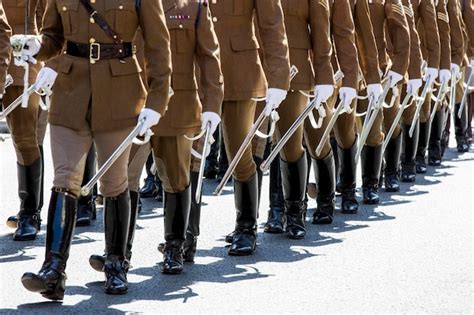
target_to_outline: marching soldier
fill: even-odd
[[[44,18],[41,43],[36,37],[29,40],[22,51],[22,58],[30,62],[34,58],[41,60],[49,60],[61,53],[64,47],[65,53],[52,61],[39,73],[36,83],[39,88],[50,86],[57,77],[49,115],[53,161],[55,172],[48,217],[45,260],[38,274],[25,272],[21,281],[28,290],[41,293],[46,299],[63,300],[66,279],[65,270],[74,229],[77,200],[79,196],[86,157],[92,143],[97,147],[98,164],[102,165],[105,161],[135,126],[137,119],[144,122],[140,131],[141,135],[158,122],[166,110],[169,97],[169,83],[171,71],[169,43],[169,34],[166,28],[161,2],[143,1],[140,6],[135,6],[135,1],[114,1],[91,3],[86,0],[67,2],[57,0],[48,2]],[[128,191],[127,166],[129,151],[126,151],[101,178],[101,191],[104,196],[104,215],[106,259],[104,270],[106,278],[105,292],[109,294],[125,294],[128,288],[126,274],[126,252],[130,215],[130,195]],[[131,42],[139,26],[145,35],[145,54],[147,61],[147,76],[150,89],[147,95],[140,77],[140,72]],[[83,27],[83,23],[89,23],[88,27]]]
[[[11,132],[17,158],[18,180],[18,189],[20,200],[20,210],[17,215],[9,218],[7,224],[16,228],[12,240],[22,241],[35,239],[41,225],[40,210],[42,203],[42,159],[37,137],[37,127],[39,111],[39,95],[35,93],[29,97],[27,108],[16,108],[6,119]],[[29,0],[25,1],[15,1],[5,2],[4,6],[5,14],[12,29],[12,34],[26,33],[30,34],[38,34],[39,22],[36,17],[37,12],[43,12],[46,4],[46,0]],[[8,69],[14,80],[13,84],[7,88],[3,97],[4,108],[23,94],[24,80],[24,69],[15,66],[12,62]],[[38,64],[29,66],[29,83],[31,84],[42,66]]]
[[[223,131],[228,158],[232,159],[251,128],[255,115],[256,102],[251,99],[266,95],[266,106],[265,110],[266,116],[283,101],[289,88],[290,69],[287,43],[280,0],[255,1],[251,0],[213,0],[210,4],[213,19],[221,50],[222,68],[226,84],[222,109]],[[252,254],[256,246],[256,225],[258,206],[258,181],[251,148],[248,147],[234,172],[234,185],[235,203],[237,215],[235,230],[229,251],[229,255],[247,255]],[[256,14],[259,33],[262,41],[266,64],[268,68],[268,76],[266,80],[258,53],[258,43],[255,36],[253,21],[254,12]],[[293,196],[288,196],[288,200],[292,200]]]

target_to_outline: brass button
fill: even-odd
[[[91,0],[89,1],[93,4],[96,3],[96,0]]]
[[[96,39],[95,41],[95,38],[90,38],[89,43],[95,43]]]
[[[97,62],[95,60],[91,59],[90,60],[90,64],[94,64]]]
[[[90,23],[94,24],[95,22],[94,18],[90,17],[92,18],[89,19]]]
[[[62,8],[62,11],[67,11],[67,9],[64,5]]]
[[[179,24],[179,28],[183,28],[183,25],[181,24]]]
[[[213,22],[217,22],[218,21],[217,17],[213,17],[212,20]]]
[[[123,5],[120,5],[119,8],[121,11],[123,9]]]

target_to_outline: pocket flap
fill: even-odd
[[[59,72],[67,74],[70,73],[72,66],[74,62],[74,59],[66,55],[61,56],[63,57],[59,57],[60,59],[59,66],[58,68]]]
[[[135,58],[130,57],[123,60],[115,59],[110,59],[109,61],[110,69],[112,76],[121,76],[133,74],[141,72],[141,70]]]
[[[247,36],[237,35],[231,37],[231,46],[233,51],[255,50],[260,48],[257,40],[255,36]]]
[[[60,0],[58,1],[57,2],[57,7],[59,12],[61,12],[69,10],[77,11],[79,6],[79,0]]]

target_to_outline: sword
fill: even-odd
[[[112,154],[88,183],[81,188],[81,195],[85,196],[89,195],[94,186],[99,180],[110,168],[113,164],[122,154],[134,141],[135,138],[139,135],[140,131],[143,126],[145,119],[141,119],[136,126]],[[151,135],[151,131],[145,135],[145,140],[141,143],[146,143],[149,139]]]
[[[205,167],[205,160],[209,145],[211,144],[211,140],[212,136],[211,132],[211,124],[209,121],[206,126],[205,132],[205,136],[204,141],[203,150],[199,171],[198,181],[197,183],[195,195],[195,199],[196,203],[200,203],[202,187],[204,171]]]
[[[443,82],[438,92],[438,95],[436,100],[433,106],[432,112],[430,114],[428,125],[428,137],[430,137],[431,130],[431,126],[437,111],[437,109],[439,105],[446,95],[448,87],[447,89],[448,82]]]
[[[400,107],[388,133],[387,134],[384,140],[382,148],[382,156],[386,148],[390,139],[394,132],[403,114],[403,113],[409,102],[412,98],[416,98],[416,95],[412,93],[406,95]]]
[[[460,106],[458,113],[457,113],[459,118],[461,118],[463,111],[465,105],[467,100],[467,96],[469,91],[469,87],[472,83],[474,79],[474,68],[473,68],[467,81],[467,85],[465,88]]]
[[[421,110],[421,109],[426,98],[427,94],[432,88],[434,82],[435,81],[431,79],[431,76],[429,76],[426,82],[421,95],[417,100],[416,105],[416,109],[411,125],[409,132],[410,139],[411,137],[412,139],[416,123],[418,121]]]
[[[456,100],[456,85],[458,80],[457,79],[453,70],[452,72],[451,70],[451,82],[450,95],[449,108],[450,108],[454,111]]]
[[[344,109],[343,102],[344,104],[344,99],[341,99],[337,106],[335,111],[329,122],[327,127],[325,130],[318,146],[316,149],[316,156],[320,154],[324,145],[326,138],[328,138],[332,129],[336,122],[338,117],[342,112]]]

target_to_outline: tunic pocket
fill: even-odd
[[[56,2],[58,12],[60,13],[63,27],[63,31],[64,35],[70,35],[78,33],[79,27],[78,10],[79,4],[79,0],[60,0]]]

